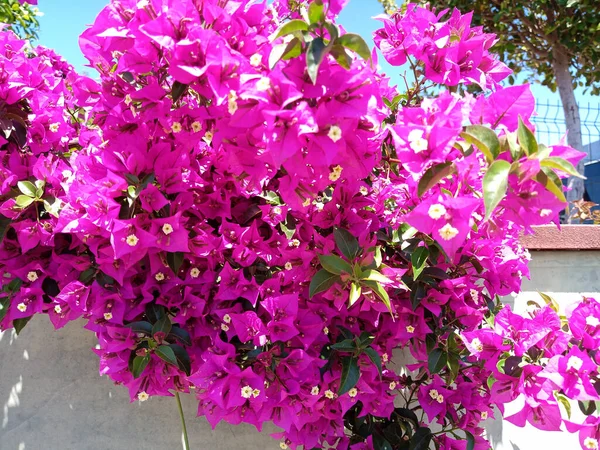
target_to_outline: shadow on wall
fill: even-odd
[[[130,449],[160,450],[181,448],[181,427],[176,403],[173,398],[153,398],[143,403],[130,403],[127,389],[113,385],[109,378],[98,376],[98,357],[90,350],[96,345],[95,334],[82,328],[83,322],[71,323],[61,330],[55,331],[46,316],[36,316],[17,338],[11,330],[0,335],[0,402],[3,406],[2,421],[0,427],[0,450],[113,450]],[[261,450],[278,448],[278,444],[268,435],[279,430],[272,426],[259,434],[253,426],[220,424],[214,432],[204,418],[197,418],[197,401],[190,395],[183,395],[182,400],[187,421],[190,443],[194,450]]]

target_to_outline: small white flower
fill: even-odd
[[[488,417],[488,413],[487,411],[483,411],[481,414],[481,420],[486,420]]]
[[[224,322],[228,324],[231,323],[231,318],[229,314],[225,314],[222,319],[223,321]]]
[[[37,272],[35,271],[31,271],[27,273],[27,278],[30,282],[34,282],[39,278]]]
[[[406,331],[409,333],[414,333],[415,329],[412,325],[408,325],[407,327],[406,325]]]
[[[444,225],[439,231],[440,236],[445,240],[451,240],[454,238],[458,235],[458,231],[457,229],[453,227],[448,223],[448,224]]]
[[[422,151],[427,150],[428,146],[428,141],[424,137],[424,131],[419,129],[414,129],[409,133],[408,138],[409,145],[412,150],[418,153]]]
[[[182,131],[182,127],[181,123],[178,122],[174,122],[171,127],[172,132],[174,133],[178,133]]]
[[[54,133],[58,132],[60,125],[60,123],[56,122],[58,123],[53,123],[49,125],[49,130]]]
[[[158,281],[163,281],[165,279],[165,275],[161,272],[159,272],[155,274],[155,279]]]
[[[314,395],[319,395],[320,391],[319,386],[313,386],[311,390],[311,394]]]
[[[124,101],[127,106],[129,106],[132,102],[132,98],[128,93],[125,97]]]
[[[581,368],[583,364],[583,360],[580,358],[576,356],[572,355],[573,356],[570,356],[567,362],[567,370],[574,369],[577,371]]]
[[[397,383],[395,381],[391,381],[393,382],[390,382],[389,386],[389,390],[395,390],[397,386]]]
[[[282,212],[281,208],[278,206],[274,206],[272,209],[272,213],[275,215],[280,215]]]
[[[162,226],[162,232],[166,235],[172,234],[174,230],[171,224],[170,224],[167,223]]]
[[[210,144],[212,141],[214,135],[213,134],[211,131],[206,131],[204,135],[203,140],[208,144]]]
[[[110,312],[105,312],[103,316],[106,321],[110,321],[113,317],[113,314]]]
[[[60,314],[62,311],[62,309],[60,305],[55,305],[54,307],[54,311],[58,314]]]
[[[284,268],[289,271],[293,269],[293,267],[292,263],[288,261],[288,262],[285,263]]]
[[[360,194],[364,196],[368,195],[368,191],[367,187],[363,186],[362,185],[359,189]]]
[[[438,397],[439,393],[436,389],[431,389],[429,392],[429,394],[432,399],[436,399]]]
[[[194,267],[190,269],[190,277],[193,278],[198,278],[198,277],[200,274],[200,270],[198,268]]]
[[[256,87],[259,91],[265,91],[269,89],[271,85],[271,83],[270,79],[266,77],[263,77],[257,82]]]
[[[340,177],[343,170],[343,169],[340,165],[336,165],[336,166],[332,168],[332,170],[329,175],[329,180],[332,181],[337,181]]]
[[[27,305],[24,303],[20,303],[17,305],[17,309],[21,312],[25,312],[27,309]]]
[[[471,342],[470,346],[471,345],[477,352],[479,352],[483,351],[484,348],[482,343],[479,338],[474,338]]]
[[[355,398],[357,396],[358,392],[359,391],[355,388],[351,388],[348,392],[348,394],[351,398]]]
[[[138,393],[137,397],[140,402],[144,402],[144,401],[148,400],[149,396],[145,391],[141,391],[143,392]]]
[[[323,329],[323,333],[326,335],[330,334],[329,333],[329,331],[328,327],[324,327]]]
[[[299,247],[301,243],[299,239],[293,239],[289,242],[289,246],[292,247]]]
[[[328,137],[334,142],[335,142],[339,141],[342,137],[342,131],[340,127],[336,125],[332,125],[329,130],[328,133]]]
[[[329,399],[331,399],[335,398],[335,394],[330,390],[326,390],[324,393],[325,397]]]
[[[473,302],[478,302],[479,298],[479,293],[478,291],[474,289],[470,289],[470,295]]]
[[[133,235],[129,235],[126,239],[126,242],[129,246],[134,247],[138,244],[139,240],[137,236]]]
[[[444,206],[440,204],[434,204],[429,207],[428,212],[429,217],[435,220],[440,219],[440,218],[445,216],[446,212],[447,212]]]
[[[199,132],[200,131],[202,127],[200,122],[198,121],[194,121],[191,126],[192,126],[192,130],[195,132]]]
[[[280,444],[279,444],[281,449],[284,450],[288,449],[289,448],[287,444],[284,442],[280,442]]]
[[[230,329],[228,325],[224,323],[222,323],[220,327],[222,328],[220,329],[226,332],[230,330],[228,329]]]
[[[586,437],[584,441],[584,446],[586,449],[593,450],[598,450],[598,440],[594,438],[590,437]]]
[[[258,54],[253,54],[250,59],[250,63],[253,67],[257,67],[261,65],[262,61],[262,57],[261,55],[257,53]]]
[[[257,398],[260,394],[261,391],[258,389],[254,389],[252,392],[252,396],[255,398]]]
[[[385,353],[381,355],[382,359],[382,362],[387,363],[389,360],[389,355],[386,353]]]
[[[444,402],[444,398],[443,395],[439,394],[436,399],[436,400],[438,403],[442,403]]]
[[[253,394],[253,388],[247,385],[241,389],[241,395],[242,397],[247,399],[251,398]]]

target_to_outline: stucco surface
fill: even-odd
[[[71,324],[59,332],[54,332],[48,320],[43,317],[36,317],[17,338],[9,331],[0,336],[0,450],[119,450],[123,449],[180,450],[181,433],[176,403],[173,398],[153,398],[146,402],[130,404],[126,389],[113,385],[106,377],[98,377],[98,359],[90,349],[95,345],[95,336],[81,328],[80,324]],[[537,296],[536,291],[552,292],[562,304],[567,304],[577,297],[579,292],[600,292],[600,252],[534,252],[531,268],[532,280],[524,283],[526,291],[518,297],[505,299],[521,311],[528,300]],[[259,434],[253,427],[221,425],[214,432],[203,418],[195,418],[196,406],[193,398],[183,398],[192,450],[275,450],[280,447],[268,434],[277,430],[273,427]],[[488,432],[496,450],[577,450],[579,446],[576,437],[565,434],[541,432],[531,428],[520,429],[506,422],[489,422]]]

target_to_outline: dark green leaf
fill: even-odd
[[[596,403],[593,401],[584,401],[578,400],[578,405],[582,413],[588,416],[592,414],[596,411]]]
[[[446,163],[437,164],[429,168],[424,174],[419,181],[418,188],[418,196],[420,197],[426,192],[438,183],[438,182],[452,174],[456,173],[456,168],[453,162],[444,162]]]
[[[382,363],[381,358],[379,354],[376,350],[371,347],[369,347],[364,350],[364,352],[369,358],[373,364],[377,367],[380,377],[382,376]]]
[[[0,324],[5,317],[8,311],[8,309],[10,305],[10,298],[8,297],[0,297]]]
[[[351,33],[347,33],[338,38],[337,43],[348,49],[353,51],[365,60],[369,60],[371,57],[371,52],[368,45],[364,39],[359,35]]]
[[[353,332],[348,329],[340,325],[337,325],[337,327],[340,331],[345,339],[350,339],[351,341],[354,337]]]
[[[422,246],[415,249],[411,256],[411,261],[413,268],[413,279],[417,280],[420,274],[421,274],[427,263],[427,259],[429,256],[429,251],[427,247]]]
[[[343,46],[336,44],[331,49],[330,53],[340,65],[346,70],[350,69],[352,63],[352,59]]]
[[[152,327],[151,334],[153,336],[157,333],[161,332],[165,334],[165,336],[169,334],[171,330],[172,326],[171,322],[168,315],[165,314],[160,318],[154,324]]]
[[[432,434],[430,429],[425,427],[419,427],[415,432],[412,437],[410,441],[409,450],[427,450],[431,441],[433,435]]]
[[[134,358],[131,372],[134,377],[134,378],[138,378],[144,370],[148,364],[150,360],[151,359],[149,354],[145,355],[147,356],[137,356]]]
[[[169,337],[173,337],[179,341],[181,343],[185,345],[190,346],[192,345],[192,342],[191,337],[187,330],[183,329],[178,326],[173,326],[170,332]]]
[[[461,133],[461,137],[471,144],[475,145],[483,153],[487,160],[490,164],[498,155],[500,150],[500,142],[495,132],[490,128],[480,125],[472,125],[466,127],[465,132]]]
[[[8,218],[0,214],[0,244],[1,244],[12,221]]]
[[[323,269],[315,274],[310,283],[309,290],[309,298],[311,298],[318,293],[326,291],[338,281],[340,280],[340,276],[331,273]]]
[[[161,305],[158,305],[154,303],[148,303],[145,308],[145,313],[150,323],[156,323],[160,319],[166,314],[165,307]]]
[[[335,255],[318,255],[318,257],[322,267],[329,272],[333,274],[339,275],[342,273],[352,274],[353,272],[352,266],[346,261],[339,257]]]
[[[167,345],[162,345],[157,347],[155,351],[156,355],[158,356],[166,362],[175,366],[178,366],[178,362],[173,349]]]
[[[411,424],[414,428],[418,428],[419,424],[419,420],[418,420],[417,416],[413,410],[405,408],[395,408],[394,412],[401,418],[405,421],[407,421],[411,423]]]
[[[277,29],[271,37],[271,41],[283,36],[299,31],[308,31],[309,27],[307,23],[302,20],[296,19],[285,23]]]
[[[147,335],[152,336],[152,328],[153,330],[152,324],[146,321],[135,321],[137,322],[133,322],[126,325],[125,326],[132,329],[135,333],[142,333]]]
[[[169,346],[173,352],[175,356],[177,362],[177,366],[189,376],[191,373],[191,363],[190,358],[188,352],[184,348],[177,344],[171,344]]]
[[[447,365],[449,372],[449,377],[448,382],[450,383],[454,382],[457,378],[459,373],[460,365],[460,359],[458,354],[451,352],[448,355]]]
[[[342,359],[342,371],[340,381],[340,387],[337,395],[342,395],[346,393],[351,389],[355,387],[360,377],[360,370],[358,364],[358,359],[354,357],[347,357]]]
[[[436,348],[429,354],[428,359],[428,369],[431,374],[435,374],[440,372],[447,364],[447,355],[441,348]]]
[[[7,291],[13,293],[13,294],[19,291],[23,283],[23,281],[19,278],[14,278],[6,287]]]
[[[313,84],[316,84],[319,68],[326,54],[326,47],[322,38],[319,37],[312,40],[308,46],[306,60],[307,64],[307,68],[309,76]]]
[[[485,208],[486,212],[484,218],[488,219],[505,195],[508,187],[508,178],[511,167],[509,162],[502,160],[495,160],[489,167],[483,179],[483,191]]]
[[[93,281],[97,271],[96,268],[92,267],[92,268],[87,269],[81,273],[78,279],[81,283],[86,284],[86,285]]]
[[[30,316],[28,317],[16,319],[13,322],[13,326],[17,335],[19,335],[22,330],[32,318],[34,316]]]
[[[393,450],[393,448],[391,444],[382,436],[376,433],[374,434],[373,435],[373,446],[374,450]]]
[[[474,450],[475,443],[475,439],[473,435],[469,431],[465,430],[464,430],[466,437],[467,443],[466,450]]]
[[[34,198],[36,197],[36,190],[37,190],[36,186],[32,183],[28,181],[19,181],[17,184],[18,188],[23,195]]]
[[[519,123],[517,133],[520,146],[524,149],[527,155],[532,155],[538,151],[538,145],[535,136],[531,130],[526,126],[519,115]]]
[[[334,228],[334,236],[336,244],[339,250],[349,261],[353,261],[359,253],[360,249],[358,241],[351,233],[344,229],[340,228]]]
[[[171,92],[173,101],[173,103],[175,103],[183,96],[186,91],[189,85],[178,82],[180,81],[175,81],[173,84]]]
[[[333,344],[329,347],[337,351],[348,352],[353,352],[357,349],[355,341],[352,339],[344,339],[343,341]]]
[[[168,252],[167,255],[167,262],[169,266],[175,275],[177,276],[184,259],[184,253],[182,252]]]

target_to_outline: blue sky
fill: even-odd
[[[41,28],[39,43],[43,45],[54,49],[63,56],[80,71],[84,69],[86,61],[81,54],[78,44],[78,37],[88,24],[92,23],[100,10],[107,4],[109,0],[87,0],[83,1],[71,0],[39,0],[39,8],[45,15],[40,18]],[[381,8],[377,0],[350,0],[349,4],[340,16],[340,23],[349,31],[357,33],[366,38],[372,46],[371,35],[373,31],[379,27],[379,22],[370,19],[374,16],[380,14]],[[541,85],[534,85],[533,90],[537,100],[555,102],[559,101],[558,94],[553,93]],[[394,83],[401,83],[400,74],[404,73],[405,68],[393,68],[386,64],[384,60],[380,57],[380,63],[387,74],[391,76]],[[577,91],[577,97],[580,103],[590,103],[598,104],[598,98],[583,94],[583,92]],[[88,69],[90,75],[94,75],[92,71]]]

